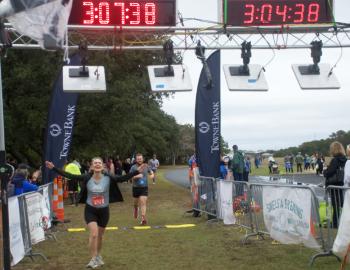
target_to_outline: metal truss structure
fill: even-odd
[[[188,50],[195,49],[198,41],[208,49],[241,49],[241,43],[244,41],[251,41],[253,49],[299,49],[310,48],[310,43],[315,40],[323,40],[323,48],[329,48],[350,47],[350,25],[346,24],[334,24],[336,25],[316,26],[262,27],[227,27],[220,25],[210,26],[202,28],[170,27],[129,27],[69,26],[68,37],[68,49],[77,49],[82,40],[87,41],[89,50],[163,50],[163,43],[170,38],[174,43],[174,49],[179,50]],[[40,48],[37,42],[17,32],[10,24],[5,24],[14,49],[33,49]]]

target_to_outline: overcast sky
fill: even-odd
[[[327,138],[332,132],[342,129],[346,131],[350,130],[350,49],[344,49],[342,60],[334,71],[341,85],[341,90],[331,90],[305,91],[301,90],[290,65],[300,63],[311,64],[312,60],[309,49],[293,50],[276,51],[276,56],[273,62],[267,67],[265,75],[269,86],[269,92],[230,92],[227,87],[223,71],[221,75],[222,135],[229,145],[236,144],[243,150],[277,149],[299,145],[303,142],[316,139]],[[164,100],[163,110],[175,117],[178,123],[183,124],[187,123],[194,124],[195,99],[198,81],[202,65],[196,58],[193,50],[185,53],[184,63],[188,66],[192,78],[193,92],[176,93],[174,98]],[[193,17],[217,21],[217,4],[215,0],[179,0],[178,8],[184,17]],[[336,21],[350,22],[350,0],[336,0],[335,4],[336,10]],[[221,64],[241,64],[240,50],[222,50],[221,57]],[[264,64],[271,58],[273,52],[266,50],[253,50],[251,63]],[[324,49],[321,62],[333,65],[340,54],[340,49]],[[199,23],[189,22],[185,26],[199,25]],[[210,51],[206,51],[206,56],[210,56]]]

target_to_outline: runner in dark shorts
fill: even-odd
[[[109,220],[109,204],[113,202],[119,202],[124,200],[118,186],[117,182],[127,181],[129,179],[135,176],[139,175],[146,168],[146,165],[139,166],[139,169],[123,176],[115,176],[107,174],[103,172],[103,160],[98,157],[92,159],[92,172],[84,175],[76,175],[68,173],[54,167],[53,163],[46,161],[46,167],[67,178],[72,180],[81,181],[82,184],[79,196],[79,202],[85,204],[85,210],[84,214],[85,220],[90,232],[89,239],[89,248],[92,258],[86,267],[91,268],[95,268],[104,265],[101,254],[102,242],[102,238]]]
[[[154,175],[152,170],[147,166],[143,168],[142,173],[134,177],[133,178],[133,186],[134,208],[133,213],[136,220],[138,217],[138,211],[140,206],[141,212],[141,225],[147,225],[146,213],[148,193],[148,174],[152,179]],[[132,166],[130,172],[140,171],[140,169],[144,164],[143,154],[136,154],[136,164]]]

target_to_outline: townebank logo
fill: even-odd
[[[208,132],[210,129],[210,127],[208,123],[206,122],[202,122],[200,123],[199,124],[199,131],[204,134]]]
[[[56,137],[57,137],[62,134],[62,130],[60,126],[57,124],[52,124],[50,127],[50,132],[51,136]]]

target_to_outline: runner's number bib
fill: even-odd
[[[104,204],[105,202],[104,196],[102,195],[93,195],[92,198],[92,202],[93,206],[100,206]]]

